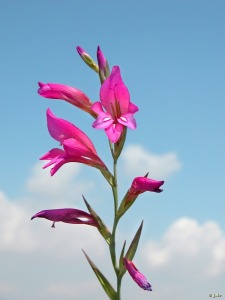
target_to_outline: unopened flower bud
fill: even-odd
[[[99,72],[99,68],[97,64],[95,62],[85,50],[79,46],[76,47],[78,53],[84,62],[91,68],[96,72],[98,73]]]

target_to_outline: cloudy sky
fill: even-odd
[[[0,300],[53,300],[92,299],[107,299],[80,249],[84,249],[114,286],[115,278],[111,267],[107,246],[94,228],[58,223],[53,230],[49,221],[36,219],[31,222],[30,217],[42,209],[69,207],[85,209],[82,199],[82,193],[110,228],[112,224],[113,212],[112,196],[108,186],[97,170],[76,163],[64,166],[57,174],[50,178],[49,169],[43,170],[39,157],[58,145],[49,135],[46,125],[46,110],[49,106],[54,114],[73,123],[84,131],[91,138],[103,160],[111,169],[111,162],[108,143],[103,131],[93,129],[91,125],[93,121],[88,115],[64,102],[41,98],[37,93],[37,81],[67,84],[81,89],[94,101],[99,99],[99,81],[95,73],[82,62],[75,49],[78,44],[95,58],[97,46],[100,45],[111,66],[120,65],[123,79],[130,92],[132,101],[140,108],[136,115],[137,131],[129,130],[124,151],[119,161],[119,194],[122,198],[134,177],[143,175],[148,172],[150,177],[165,181],[163,194],[146,193],[141,195],[125,216],[118,228],[118,248],[121,249],[124,239],[130,242],[140,223],[144,219],[143,233],[134,262],[150,281],[154,289],[151,293],[141,290],[128,275],[124,276],[123,299],[186,300],[208,299],[210,295],[219,293],[225,297],[225,193],[223,188],[225,176],[224,100],[225,58],[225,2],[221,0],[121,1],[53,1],[3,0],[0,4],[1,44],[0,67],[1,96],[0,125],[2,129],[0,167]]]

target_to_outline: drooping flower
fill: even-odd
[[[133,279],[141,288],[145,290],[152,291],[152,288],[149,282],[148,282],[146,277],[141,273],[139,271],[133,263],[133,262],[129,260],[124,257],[123,261],[124,263],[125,268],[126,268],[130,275]]]
[[[94,117],[96,117],[96,114],[91,108],[93,104],[90,100],[83,92],[78,89],[66,85],[60,84],[49,83],[45,84],[40,82],[38,82],[39,87],[38,92],[41,96],[46,98],[53,99],[59,99],[64,100],[81,109],[87,112],[93,116]]]
[[[78,209],[68,208],[64,208],[62,209],[56,209],[44,210],[37,213],[32,217],[31,216],[31,220],[35,218],[44,218],[53,221],[52,227],[55,227],[55,222],[61,222],[73,224],[82,224],[89,225],[97,227],[97,223],[92,216],[84,211]]]
[[[66,120],[58,118],[48,108],[47,113],[47,124],[50,135],[62,145],[64,149],[54,148],[39,159],[44,160],[51,160],[42,168],[46,168],[52,165],[54,165],[51,171],[51,175],[54,175],[63,164],[70,162],[76,162],[85,164],[100,169],[98,170],[107,171],[107,169],[105,165],[99,157],[97,153],[93,144],[86,134],[74,125]]]
[[[138,111],[138,107],[130,102],[130,96],[129,92],[127,88],[124,84],[121,77],[120,70],[119,66],[114,66],[110,75],[104,82],[101,87],[100,92],[100,102],[95,102],[92,108],[98,115],[92,126],[98,129],[104,129],[109,139],[112,143],[116,143],[119,139],[123,131],[125,126],[135,130],[136,126],[136,122],[133,116],[134,113]]]

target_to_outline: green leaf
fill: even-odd
[[[109,245],[110,243],[111,238],[111,234],[110,232],[104,223],[94,210],[92,208],[85,198],[86,197],[82,196],[85,203],[89,211],[92,216],[96,221],[98,223],[98,227],[97,227],[100,233],[106,241]]]
[[[114,289],[106,278],[92,261],[85,252],[86,251],[82,250],[85,256],[94,272],[100,283],[108,296],[111,300],[116,300],[117,296],[115,291]]]
[[[119,264],[119,273],[123,268],[123,261],[125,249],[126,244],[126,240],[125,239],[124,244],[120,255]]]
[[[140,238],[142,230],[143,225],[143,221],[142,220],[141,224],[136,233],[125,256],[127,259],[132,261],[133,258],[136,252]],[[124,266],[120,269],[120,276],[123,276],[125,274],[126,270]]]

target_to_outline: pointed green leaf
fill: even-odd
[[[141,224],[136,233],[125,256],[127,259],[132,261],[133,258],[136,252],[140,238],[142,230],[143,225],[143,221],[142,220]],[[123,267],[120,271],[120,275],[123,276],[126,271],[127,270]]]
[[[92,216],[96,221],[98,223],[98,227],[97,227],[100,233],[106,241],[109,245],[110,243],[111,238],[111,234],[110,232],[104,223],[94,210],[92,208],[87,201],[84,196],[82,196],[85,203],[89,211]]]
[[[117,296],[115,291],[109,282],[106,278],[92,261],[85,252],[86,251],[82,250],[85,256],[94,272],[100,283],[108,296],[111,300],[116,300],[116,298]]]
[[[123,267],[123,261],[125,249],[126,244],[126,240],[125,239],[124,244],[120,255],[119,264],[119,271],[121,271]]]

